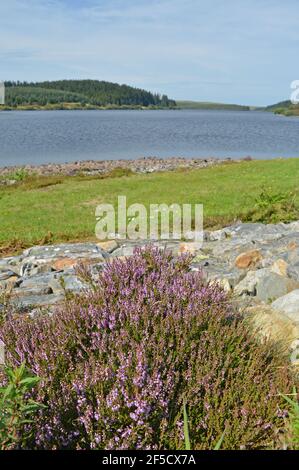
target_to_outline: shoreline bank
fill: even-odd
[[[29,175],[48,176],[55,175],[74,176],[78,174],[83,174],[92,175],[109,173],[115,169],[120,168],[130,170],[135,173],[149,173],[165,171],[170,171],[180,169],[194,169],[210,167],[226,163],[235,163],[252,160],[251,156],[240,159],[234,159],[228,158],[222,159],[214,157],[200,158],[170,157],[171,158],[148,157],[142,157],[137,159],[101,160],[85,160],[63,163],[47,163],[39,165],[28,165],[0,166],[0,178],[6,178],[15,173],[21,171]]]

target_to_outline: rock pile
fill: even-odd
[[[180,168],[187,169],[204,168],[210,166],[214,166],[231,160],[230,158],[226,159],[219,159],[210,157],[206,158],[189,158],[177,157],[167,158],[145,157],[133,160],[91,160],[57,164],[53,163],[38,165],[31,165],[4,167],[0,168],[0,183],[3,178],[3,184],[10,184],[5,178],[21,170],[28,174],[32,174],[45,176],[58,175],[63,175],[72,176],[78,174],[92,175],[109,173],[116,168],[128,169],[136,173],[148,173],[164,171],[172,171]],[[235,162],[240,160],[233,160]]]
[[[238,223],[232,226],[213,232],[205,232],[203,246],[199,249],[195,249],[194,245],[177,241],[158,241],[153,244],[159,248],[171,250],[175,255],[185,252],[190,252],[194,255],[190,270],[202,271],[207,280],[221,284],[225,290],[229,291],[237,305],[245,311],[250,313],[257,326],[262,326],[263,333],[285,341],[292,350],[292,357],[295,363],[299,349],[299,221],[288,224],[267,225]],[[66,292],[77,293],[89,287],[76,275],[76,265],[86,264],[90,266],[95,280],[106,262],[116,257],[127,257],[132,255],[136,246],[145,246],[149,241],[130,241],[122,242],[113,240],[101,243],[80,243],[33,247],[24,251],[20,256],[0,258],[0,293],[10,292],[10,300],[18,309],[33,312],[39,307],[47,307],[60,302],[64,299]]]

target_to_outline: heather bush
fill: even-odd
[[[18,316],[8,318],[0,328],[0,338],[5,342],[8,362],[14,366],[24,361],[34,374],[42,378],[36,389],[31,392],[33,399],[46,405],[29,425],[34,436],[24,444],[30,448],[55,449],[185,449],[183,406],[186,402],[191,449],[214,449],[222,435],[221,449],[277,447],[279,431],[283,424],[285,402],[280,393],[288,393],[292,386],[284,358],[268,344],[259,344],[252,335],[242,318],[234,314],[228,297],[220,287],[214,284],[205,284],[200,273],[189,271],[189,257],[174,258],[169,254],[151,249],[137,251],[134,256],[126,260],[116,260],[106,266],[98,281],[88,293],[69,300],[52,315],[34,318]]]

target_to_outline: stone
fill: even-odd
[[[125,257],[132,256],[136,247],[136,245],[129,245],[125,244],[123,245],[114,251],[112,252],[111,256],[114,257],[121,258]]]
[[[202,247],[194,247],[193,242],[174,240],[112,240],[95,243],[68,243],[44,246],[36,246],[23,251],[20,255],[7,257],[0,259],[0,288],[2,292],[9,288],[14,301],[18,305],[23,301],[28,307],[28,312],[32,311],[30,304],[47,304],[60,300],[68,292],[78,293],[89,287],[80,280],[76,273],[78,264],[87,265],[94,281],[98,282],[107,260],[125,260],[133,254],[135,249],[151,245],[159,249],[171,252],[175,257],[183,253],[190,253],[194,255],[190,264],[190,270],[202,272],[204,280],[221,284],[227,292],[233,290],[235,303],[242,309],[248,304],[253,305],[257,302],[269,302],[299,288],[299,221],[287,224],[236,223],[229,227],[211,232],[204,232],[204,241]]]
[[[78,278],[77,276],[71,275],[67,275],[63,276],[63,286],[65,290],[65,291],[74,293],[76,294],[89,289],[91,287],[86,283],[85,283]]]
[[[211,281],[211,284],[216,284],[220,286],[225,292],[230,293],[232,289],[230,283],[228,279],[224,278],[220,279],[215,279]]]
[[[243,296],[241,295],[254,296],[258,300],[268,302],[278,298],[299,287],[299,284],[285,276],[282,276],[272,271],[268,268],[264,268],[254,271],[249,271],[244,279],[235,287],[234,292],[236,295]]]
[[[18,276],[12,276],[7,279],[2,281],[0,281],[0,293],[4,291],[9,291],[15,287],[17,286]]]
[[[265,302],[272,301],[288,293],[299,286],[299,284],[290,279],[286,277],[273,272],[269,272],[258,280],[256,287],[256,295],[257,299]]]
[[[66,269],[67,268],[74,267],[78,262],[79,261],[71,258],[63,257],[65,258],[60,258],[54,261],[51,266],[56,271],[62,271]]]
[[[197,269],[202,271],[203,276],[206,281],[217,281],[228,293],[244,278],[244,274],[237,269],[227,270],[227,272],[224,268],[209,266],[204,266]],[[192,265],[193,268],[197,266]]]
[[[226,239],[230,237],[231,236],[229,230],[230,229],[221,229],[219,230],[218,230],[210,232],[208,236],[210,241],[221,241]]]
[[[18,298],[14,298],[11,300],[12,304],[22,310],[23,309],[27,310],[28,309],[32,309],[39,306],[41,307],[58,304],[62,302],[63,301],[65,297],[61,293],[61,295],[52,294],[48,295],[42,295],[38,294],[40,295],[31,295],[26,297]]]
[[[209,258],[209,256],[208,255],[201,252],[199,254],[198,252],[194,258],[193,257],[192,263],[197,262],[203,262],[204,260],[205,264]]]
[[[235,266],[240,269],[246,269],[252,267],[254,267],[261,261],[262,257],[260,250],[252,250],[242,253],[236,258],[235,262]]]
[[[286,276],[288,275],[287,270],[288,272],[288,264],[282,259],[278,259],[272,264],[271,269],[272,272],[282,276]]]
[[[97,247],[98,246],[103,250],[109,253],[111,253],[116,249],[118,248],[118,243],[114,240],[107,240],[109,241],[105,241],[97,243]]]
[[[53,270],[50,264],[46,263],[40,263],[40,264],[33,262],[26,262],[21,265],[20,273],[21,277],[29,277],[34,276],[40,274],[47,273],[53,271]]]
[[[274,310],[281,312],[290,319],[294,321],[299,323],[299,289],[297,289],[281,297],[274,301],[271,305]]]
[[[75,259],[76,258],[96,258],[103,261],[107,257],[107,253],[104,252],[100,247],[93,243],[74,243],[70,244],[66,244],[43,246],[39,246],[33,247],[23,251],[23,260],[28,258],[32,261],[33,260],[39,264],[45,261],[53,260],[66,257]]]
[[[293,265],[288,265],[287,271],[287,275],[291,278],[299,282],[299,264],[295,264]]]
[[[52,288],[48,286],[39,286],[41,287],[21,288],[15,288],[12,293],[13,297],[17,297],[22,298],[30,296],[46,295],[51,294],[53,293]]]
[[[264,268],[256,271],[249,271],[246,275],[244,279],[243,279],[235,286],[234,293],[239,296],[244,295],[252,296],[256,296],[256,289],[259,279],[269,272],[268,268]]]
[[[198,251],[200,247],[201,246],[196,243],[190,242],[183,242],[179,244],[178,251],[181,254],[189,254],[193,255]]]
[[[294,322],[289,318],[280,312],[272,308],[272,306],[263,304],[259,304],[245,308],[245,313],[258,335],[271,340],[277,342],[288,351],[292,352],[293,348],[294,342],[298,341],[299,335],[299,325]]]
[[[292,251],[298,248],[298,245],[296,241],[292,241],[288,244],[287,248]]]

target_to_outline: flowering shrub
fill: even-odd
[[[275,445],[279,428],[283,425],[283,399],[279,392],[287,393],[291,388],[288,372],[283,365],[284,360],[266,344],[259,344],[251,335],[242,319],[233,315],[229,300],[223,290],[215,284],[205,284],[200,274],[188,270],[190,259],[184,257],[174,260],[170,254],[151,249],[137,251],[134,256],[126,260],[116,260],[106,266],[98,283],[86,294],[69,300],[51,316],[42,316],[33,319],[22,315],[7,319],[0,329],[0,337],[6,344],[8,363],[18,365],[24,361],[34,374],[42,378],[31,398],[47,406],[38,412],[34,423],[30,423],[35,437],[25,444],[30,448],[57,449],[184,449],[183,401],[187,403],[191,445],[192,449],[213,448],[225,430],[222,448],[258,448]]]

